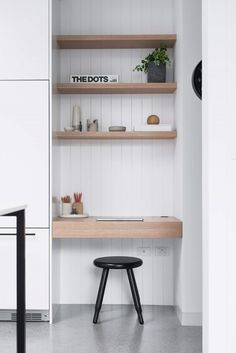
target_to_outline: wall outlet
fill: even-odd
[[[168,256],[169,254],[169,248],[165,246],[158,246],[160,247],[156,247],[155,250],[155,255],[158,256]]]
[[[140,256],[151,256],[152,254],[152,248],[150,247],[141,247],[137,248],[137,254]]]

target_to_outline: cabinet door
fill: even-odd
[[[0,41],[1,45],[0,66],[0,79],[44,79],[48,78],[49,64],[49,14],[49,0],[1,0],[0,21]]]
[[[1,203],[16,205],[27,204],[26,215],[26,226],[35,228],[42,227],[49,227],[49,118],[48,95],[48,83],[28,81],[23,82],[17,81],[0,82],[0,191]],[[13,217],[0,217],[0,227],[8,227],[16,225]]]
[[[41,229],[31,229],[26,231],[26,310],[49,310],[49,230]],[[0,276],[1,280],[0,303],[0,309],[7,309],[11,310],[16,308],[16,236],[14,236],[15,230],[13,229],[4,229],[0,229]]]
[[[5,309],[15,309],[16,307],[16,236],[5,236],[9,233],[9,229],[0,229],[0,277],[1,281],[0,300],[0,310]]]

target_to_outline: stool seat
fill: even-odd
[[[94,265],[97,267],[109,269],[128,269],[140,267],[143,263],[143,262],[140,258],[124,256],[110,256],[108,257],[104,257],[98,258],[94,260]]]

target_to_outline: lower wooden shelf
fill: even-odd
[[[130,140],[137,139],[175,139],[178,133],[174,130],[175,131],[138,131],[116,132],[110,132],[106,131],[100,132],[83,132],[73,131],[67,132],[59,131],[53,133],[53,138],[61,139],[82,139],[80,140],[89,139],[99,139],[103,140],[112,139]]]
[[[144,221],[96,221],[96,217],[92,217],[80,219],[67,219],[58,217],[53,220],[53,232],[52,234],[53,238],[182,238],[182,222],[178,219],[174,217],[144,217]]]

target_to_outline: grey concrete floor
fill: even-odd
[[[177,318],[173,308],[169,306],[144,306],[143,309],[145,323],[142,327],[138,322],[136,313],[133,306],[129,305],[104,305],[100,314],[98,325],[93,325],[92,321],[94,306],[90,305],[61,305],[57,311],[53,325],[46,323],[27,323],[26,333],[27,341],[27,353],[202,353],[201,342],[201,327],[182,327]],[[0,322],[0,353],[16,353],[16,348],[15,341],[16,327],[15,323],[5,322]]]

